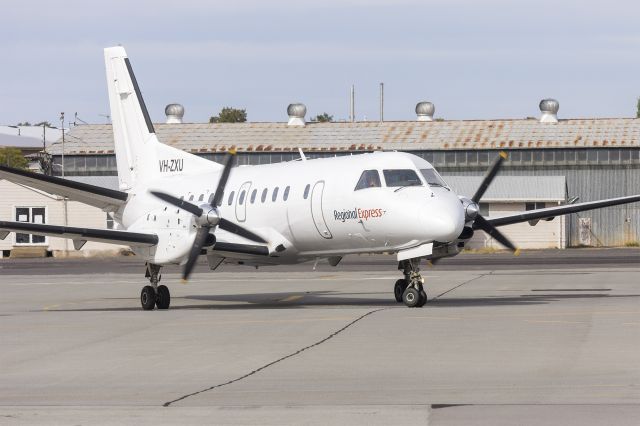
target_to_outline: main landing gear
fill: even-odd
[[[168,288],[164,285],[158,285],[161,279],[161,275],[160,272],[161,266],[148,263],[145,277],[148,277],[151,285],[144,286],[141,292],[140,300],[143,310],[153,310],[156,305],[158,309],[168,309],[170,304],[170,293]]]
[[[399,262],[398,269],[403,271],[404,279],[397,280],[394,287],[394,294],[395,298],[398,303],[403,303],[408,307],[422,307],[427,301],[427,295],[423,288],[424,280],[419,271],[419,259],[410,259]]]

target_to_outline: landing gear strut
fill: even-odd
[[[423,288],[424,280],[419,271],[419,259],[410,259],[399,262],[398,269],[403,271],[405,278],[397,281],[394,287],[394,294],[395,298],[398,303],[402,302],[408,307],[422,307],[427,301],[427,295]]]
[[[153,310],[156,305],[158,309],[168,309],[170,304],[170,293],[168,288],[164,285],[158,285],[161,279],[161,275],[160,272],[161,266],[149,263],[148,262],[145,276],[149,279],[151,285],[144,286],[141,292],[140,298],[142,307],[145,310]]]

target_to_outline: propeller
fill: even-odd
[[[519,249],[502,233],[494,226],[489,223],[484,217],[479,214],[479,209],[476,210],[478,211],[473,219],[472,230],[481,229],[501,244],[510,250],[516,255],[519,255]],[[503,162],[507,157],[507,153],[502,150],[485,175],[480,185],[471,199],[474,203],[478,204],[499,171]]]
[[[229,151],[226,157],[223,170],[221,174],[213,197],[210,204],[203,204],[199,206],[171,195],[158,191],[150,191],[151,194],[166,202],[190,213],[196,217],[196,223],[198,227],[194,241],[188,256],[187,261],[184,266],[182,280],[186,281],[191,273],[203,247],[210,241],[210,236],[213,237],[213,244],[215,244],[215,236],[210,234],[217,227],[240,236],[249,240],[260,243],[268,243],[263,238],[243,227],[221,217],[217,207],[222,200],[224,190],[230,174],[236,152],[234,151]]]

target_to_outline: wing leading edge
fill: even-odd
[[[50,193],[65,197],[71,200],[77,201],[106,210],[113,210],[126,202],[128,198],[128,194],[124,192],[60,178],[35,173],[19,169],[12,168],[4,166],[0,166],[0,178],[5,179],[11,182],[23,185]]]
[[[524,212],[492,219],[486,219],[490,224],[497,227],[529,221],[552,218],[556,216],[618,205],[636,202],[640,201],[640,195],[629,196],[588,202],[560,206],[534,210]],[[475,225],[474,223],[474,229],[477,229]]]
[[[9,232],[17,232],[72,239],[76,249],[80,249],[87,241],[101,242],[105,243],[147,247],[156,245],[158,242],[158,235],[125,231],[101,229],[87,228],[69,227],[54,225],[48,225],[20,222],[0,221],[0,239],[5,239]]]

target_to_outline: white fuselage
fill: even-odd
[[[320,257],[340,256],[351,253],[394,252],[432,242],[452,242],[461,234],[465,219],[463,207],[457,195],[450,188],[428,185],[419,170],[433,167],[428,162],[412,154],[388,152],[250,166],[240,166],[233,169],[226,187],[222,203],[218,208],[221,217],[244,226],[268,240],[270,252],[282,244],[285,250],[263,259],[245,255],[232,255],[234,259],[247,258],[257,264],[294,263]],[[150,249],[134,249],[148,260],[158,264],[180,263],[187,254],[195,236],[195,223],[192,214],[162,202],[150,194],[148,190],[160,190],[198,205],[206,204],[214,192],[220,172],[190,174],[185,169],[182,175],[173,175],[169,167],[165,167],[168,175],[149,181],[143,181],[130,190],[130,201],[115,215],[122,227],[132,231],[153,232],[159,236],[159,245]],[[385,185],[384,170],[410,169],[416,171],[422,181],[421,186],[392,187]],[[364,170],[377,170],[382,178],[381,186],[354,190]],[[240,244],[255,244],[217,228],[214,233],[218,241]]]

